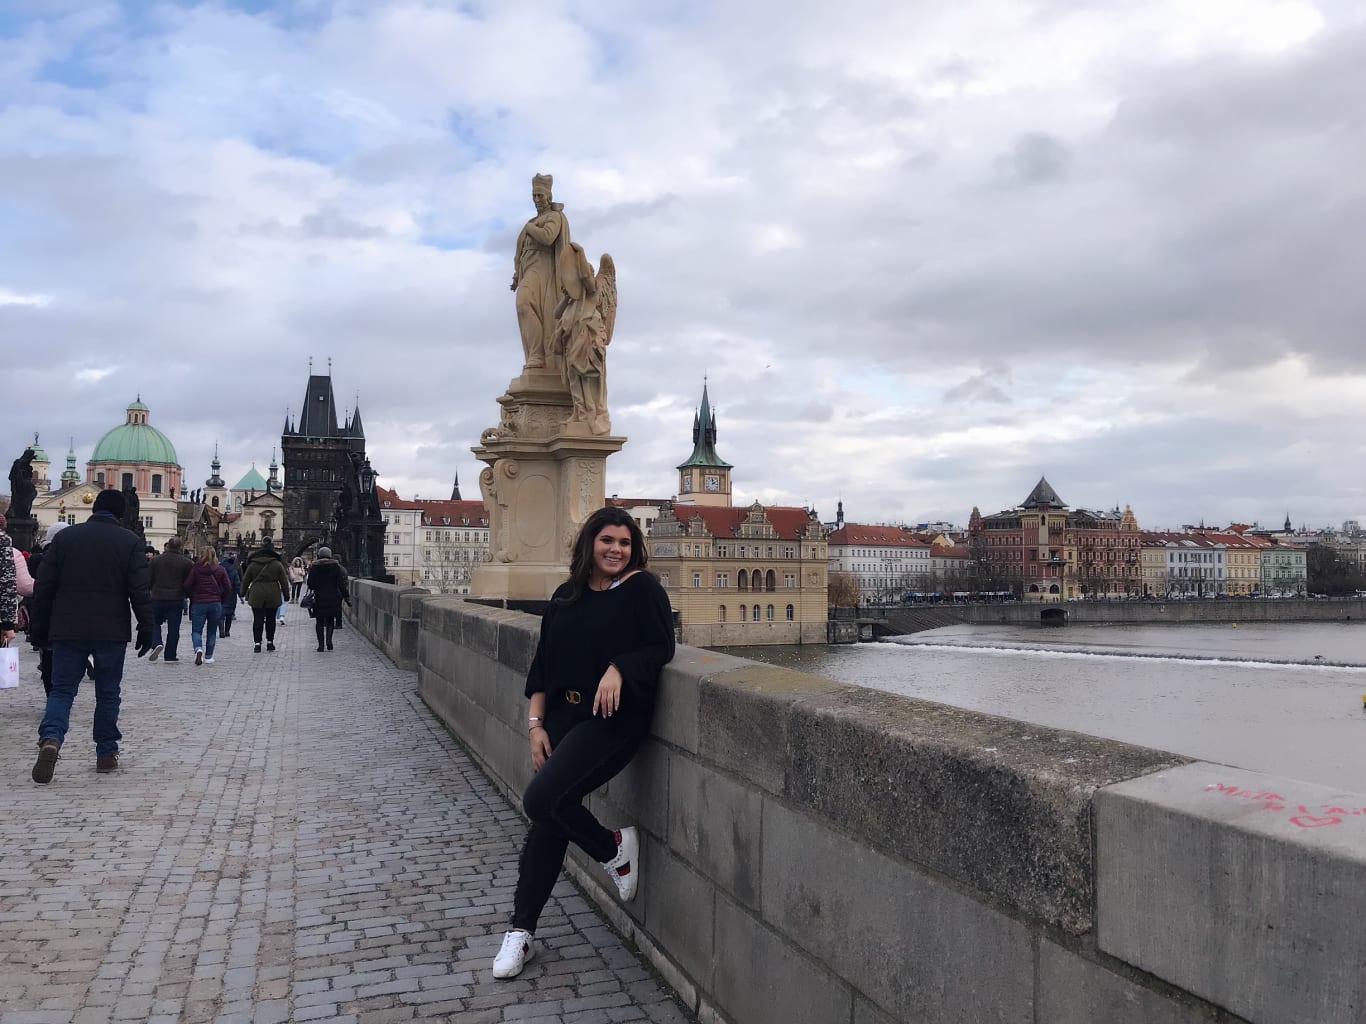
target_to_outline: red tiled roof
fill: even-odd
[[[915,547],[929,546],[930,541],[901,527],[847,523],[832,533],[828,539],[831,546],[862,544],[886,546]]]
[[[396,492],[378,486],[376,490],[381,508],[421,511],[425,525],[452,525],[487,526],[487,511],[482,501],[458,501],[434,499],[419,499],[411,500],[401,499]]]
[[[735,537],[739,535],[739,526],[749,517],[751,507],[726,506],[718,507],[675,504],[672,511],[679,522],[684,522],[690,519],[698,519],[714,537]],[[803,530],[813,522],[806,509],[797,507],[766,506],[763,511],[781,539],[798,540]]]
[[[963,545],[954,545],[950,546],[942,546],[930,552],[933,558],[950,558],[965,559],[969,557],[969,553],[967,547]]]
[[[662,506],[668,504],[671,499],[667,498],[621,498],[613,496],[606,499],[605,503],[607,506],[627,508],[646,506]]]

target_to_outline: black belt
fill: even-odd
[[[564,693],[564,698],[567,703],[574,705],[582,703],[583,697],[580,691],[574,690],[566,690]]]

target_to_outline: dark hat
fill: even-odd
[[[156,554],[157,550],[154,546],[149,543],[145,545],[144,552],[147,553]]]
[[[260,545],[263,550],[273,550],[274,546],[272,538],[268,536],[263,538]]]
[[[126,503],[123,493],[114,489],[104,489],[96,496],[92,508],[93,513],[104,512],[112,514],[115,518],[122,518],[126,509]]]

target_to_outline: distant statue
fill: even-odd
[[[13,519],[27,519],[31,517],[32,505],[38,494],[33,479],[32,465],[36,453],[32,447],[28,447],[19,458],[13,462],[9,474],[11,502],[6,516]]]
[[[563,355],[563,375],[573,402],[573,411],[569,422],[584,422],[594,435],[609,434],[611,427],[607,403],[605,353],[613,335],[617,306],[616,267],[610,255],[603,253],[596,276],[580,245],[571,244],[575,268],[574,280],[565,283],[561,302],[556,310],[556,326],[553,349]]]
[[[124,487],[122,492],[125,500],[125,510],[122,522],[129,529],[142,535],[142,526],[140,514],[140,502],[135,487],[130,483]]]
[[[537,213],[520,231],[516,244],[512,289],[516,295],[515,306],[523,348],[525,369],[543,368],[552,360],[551,341],[555,326],[555,310],[568,282],[572,283],[577,274],[570,245],[569,226],[561,204],[552,201],[553,175],[536,174],[532,180],[532,197]]]

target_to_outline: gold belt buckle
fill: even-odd
[[[576,690],[567,690],[564,694],[566,702],[570,704],[577,705],[582,702],[582,694]]]

